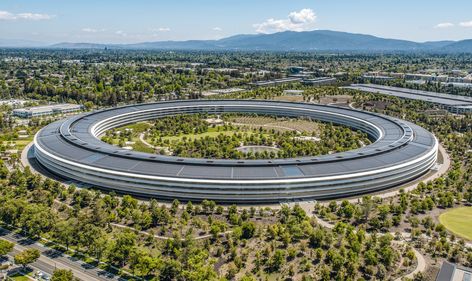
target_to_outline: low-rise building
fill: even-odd
[[[440,108],[445,109],[452,113],[459,114],[468,114],[472,113],[472,97],[455,95],[454,95],[410,89],[406,88],[395,87],[372,84],[353,84],[350,86],[345,88],[378,94],[383,94],[400,98],[424,101],[435,105]]]
[[[389,81],[397,79],[395,78],[390,76],[382,75],[372,75],[366,74],[362,76],[364,77],[363,78],[368,80],[375,81]]]
[[[15,109],[13,111],[13,115],[19,117],[24,118],[28,118],[39,117],[57,114],[63,114],[75,112],[82,110],[82,105],[74,104],[53,104],[55,105],[39,106],[27,108]]]
[[[283,91],[284,95],[295,96],[299,96],[303,95],[304,91],[305,90],[285,90]]]
[[[204,96],[210,96],[224,94],[228,94],[240,92],[245,91],[245,89],[239,88],[229,88],[225,89],[217,89],[206,91],[201,94]]]
[[[456,281],[454,280],[468,281],[472,280],[472,269],[455,264],[445,261],[444,261],[438,274],[436,278],[436,281]]]
[[[302,78],[296,77],[287,77],[289,78],[284,78],[271,80],[263,81],[258,81],[251,83],[250,84],[250,85],[258,87],[265,86],[273,86],[281,84],[289,83],[298,82],[302,81]]]
[[[448,76],[446,75],[436,75],[424,74],[412,73],[409,73],[405,74],[405,79],[408,80],[423,80],[428,81],[443,82],[447,82],[448,80]]]
[[[328,77],[316,77],[318,78],[309,79],[305,79],[301,82],[305,85],[308,85],[317,86],[334,84],[336,82],[336,78]]]

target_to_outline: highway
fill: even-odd
[[[75,277],[85,281],[96,281],[127,280],[125,279],[89,264],[86,263],[76,258],[64,254],[56,250],[47,247],[30,239],[8,230],[4,228],[0,227],[0,238],[12,242],[16,244],[13,250],[9,255],[11,257],[28,248],[38,249],[41,253],[41,257],[34,263],[30,265],[33,267],[51,275],[56,268],[72,270]]]

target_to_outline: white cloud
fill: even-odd
[[[311,9],[303,9],[298,12],[291,12],[288,17],[292,23],[297,24],[310,23],[315,21],[316,17],[316,16],[313,10]]]
[[[171,29],[168,27],[161,27],[157,29],[159,30],[157,31],[162,32],[169,32]]]
[[[31,13],[19,13],[21,14],[17,14],[17,16],[19,19],[34,20],[48,20],[52,18],[53,16],[47,14]]]
[[[36,20],[34,21],[41,20],[49,20],[53,18],[54,16],[46,14],[34,13],[20,13],[16,14],[8,12],[9,11],[0,11],[0,20]]]
[[[80,31],[90,33],[95,33],[99,31],[97,29],[89,28],[84,28]]]
[[[472,27],[472,21],[469,21],[465,22],[461,22],[459,25],[463,27]]]
[[[9,12],[5,11],[0,11],[0,20],[14,20],[16,18],[15,15]]]
[[[119,35],[125,37],[127,36],[127,33],[123,32],[125,31],[119,30],[114,33],[117,35]]]
[[[158,28],[149,28],[148,30],[152,32],[168,32],[172,30],[168,27],[160,27]]]
[[[289,13],[287,19],[275,19],[271,18],[262,23],[254,24],[254,28],[256,28],[256,32],[261,33],[268,33],[286,31],[304,31],[313,29],[316,19],[316,15],[312,9],[302,9],[302,10]]]
[[[215,31],[222,31],[223,29],[219,27],[213,27],[212,30]]]
[[[435,26],[435,28],[446,28],[453,27],[454,25],[453,23],[447,22],[443,22],[445,23],[440,23]]]
[[[81,31],[87,33],[91,33],[104,32],[107,30],[105,29],[99,29],[87,27],[83,28],[82,27]]]

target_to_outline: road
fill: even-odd
[[[3,228],[0,227],[0,238],[12,242],[16,244],[10,256],[13,256],[28,248],[38,249],[41,253],[41,257],[34,263],[31,266],[51,275],[56,268],[63,269],[72,270],[75,277],[85,281],[96,281],[127,280],[125,279],[77,259],[45,246],[32,240]]]

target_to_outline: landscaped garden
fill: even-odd
[[[192,115],[181,115],[162,118],[152,121],[134,124],[108,131],[101,139],[105,142],[127,148],[144,152],[184,157],[215,159],[264,159],[289,158],[330,154],[359,148],[370,142],[366,134],[358,131],[354,131],[347,127],[309,120],[268,116],[230,114],[219,116],[210,116],[198,114]]]

